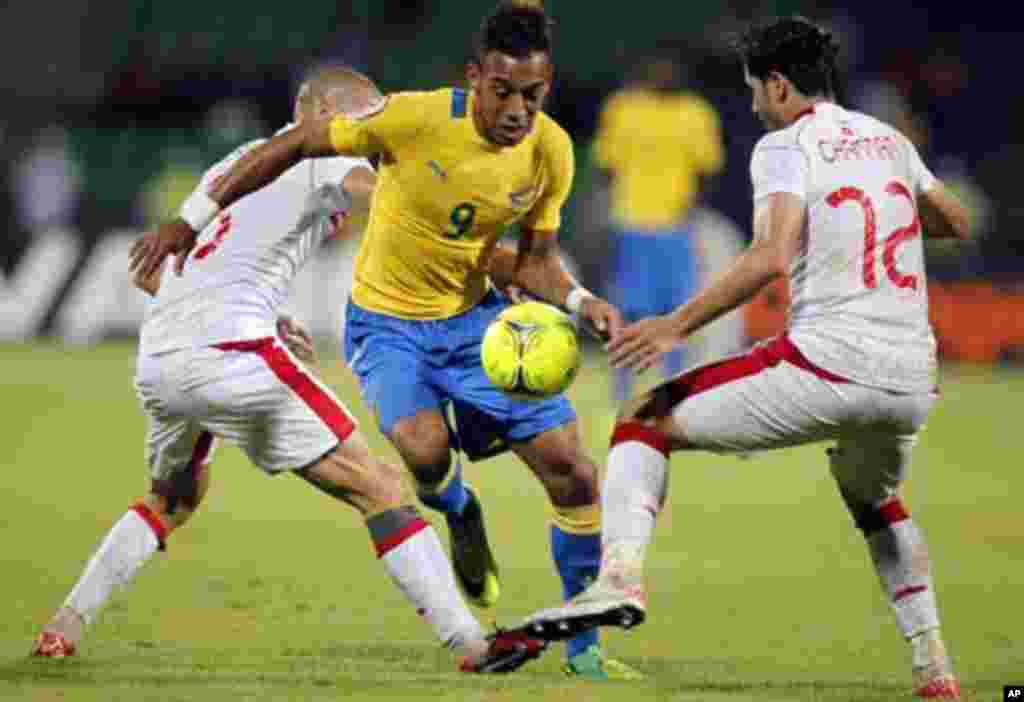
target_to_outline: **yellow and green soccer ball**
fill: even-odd
[[[581,355],[575,325],[568,315],[550,305],[534,301],[509,306],[489,326],[482,341],[481,360],[486,374],[493,384],[507,394],[523,399],[545,399],[564,392],[573,381],[580,367]]]

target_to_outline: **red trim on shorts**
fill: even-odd
[[[656,450],[668,458],[670,453],[669,439],[662,433],[640,422],[631,421],[621,423],[616,426],[613,432],[610,443],[611,447],[630,441],[642,443]]]
[[[928,590],[927,586],[913,586],[911,587],[906,587],[896,592],[893,597],[894,602],[898,601],[907,597]]]
[[[419,517],[412,520],[403,527],[386,538],[379,542],[375,543],[376,552],[378,557],[382,557],[387,553],[430,526],[426,521]]]
[[[832,383],[846,383],[851,382],[846,379],[817,366],[804,356],[787,335],[782,335],[753,348],[745,354],[729,358],[707,365],[696,368],[679,376],[671,381],[672,406],[688,398],[727,383],[736,381],[776,366],[783,361]]]
[[[153,531],[158,541],[158,548],[161,550],[166,550],[166,539],[168,535],[167,529],[155,512],[144,503],[139,502],[132,505],[131,510],[141,517]]]
[[[886,525],[891,525],[899,522],[908,519],[909,515],[901,501],[897,498],[882,505],[878,510],[880,516]]]
[[[329,428],[342,441],[346,440],[355,429],[355,423],[345,410],[331,395],[327,393],[297,364],[293,360],[287,351],[279,345],[273,336],[259,339],[215,344],[216,348],[227,351],[239,351],[256,353],[260,355],[274,374],[286,385],[296,393],[299,397]]]

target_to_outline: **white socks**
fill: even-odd
[[[424,522],[423,527],[399,543],[388,548],[380,557],[392,579],[416,608],[417,613],[429,623],[438,637],[448,648],[465,650],[469,646],[484,639],[485,633],[458,591],[451,565],[433,528]]]
[[[900,630],[904,637],[909,639],[923,632],[939,628],[939,621],[936,599],[932,583],[928,551],[920,531],[909,517],[891,523],[886,527],[867,536],[868,547],[883,587],[890,600]]]
[[[127,586],[144,563],[148,561],[160,544],[153,527],[133,508],[127,512],[112,528],[90,560],[79,580],[65,601],[64,606],[79,614],[87,625],[91,623],[116,590]]]
[[[602,572],[628,571],[640,571],[653,533],[656,517],[666,497],[668,460],[662,437],[636,422],[619,426],[614,434],[602,490]],[[630,573],[639,577],[639,572]]]

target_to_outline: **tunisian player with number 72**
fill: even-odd
[[[780,448],[821,441],[833,442],[827,453],[833,477],[857,527],[861,530],[900,632],[910,644],[914,690],[922,698],[960,699],[959,687],[942,639],[929,557],[922,534],[902,502],[899,493],[917,436],[936,399],[937,368],[935,342],[928,318],[922,230],[929,236],[968,238],[967,210],[930,172],[911,143],[887,124],[836,104],[836,45],[830,34],[801,17],[773,20],[748,32],[738,46],[755,112],[770,132],[755,146],[751,161],[754,204],[752,245],[720,279],[670,315],[649,318],[628,326],[607,345],[614,365],[642,370],[708,323],[745,302],[773,280],[788,274],[792,297],[788,332],[743,354],[686,372],[632,402],[621,413],[613,437],[602,494],[602,565],[597,581],[565,606],[537,613],[525,623],[528,632],[554,641],[600,625],[633,626],[646,617],[642,572],[645,552],[666,493],[669,453],[684,450],[735,452]]]

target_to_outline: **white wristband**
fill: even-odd
[[[219,204],[211,198],[203,188],[199,188],[192,193],[181,206],[179,215],[196,233],[200,233],[215,219],[221,208]]]
[[[570,291],[565,302],[565,307],[574,315],[578,315],[584,299],[595,297],[592,293],[581,287],[576,287]]]

